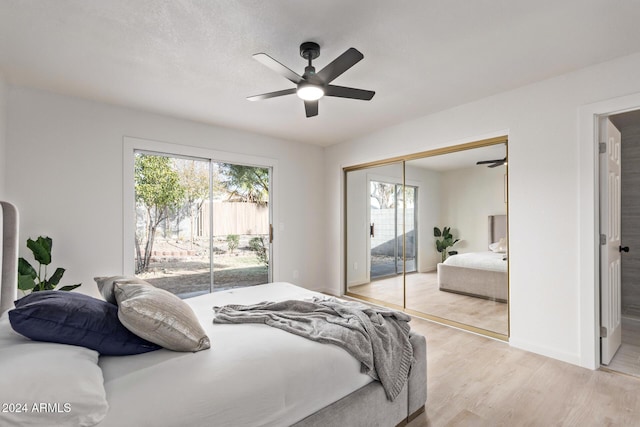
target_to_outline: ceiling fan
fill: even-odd
[[[507,159],[506,157],[502,159],[480,161],[476,162],[476,165],[482,165],[486,164],[490,165],[487,167],[492,168],[494,168],[503,165],[507,164]]]
[[[332,85],[330,83],[358,62],[364,58],[363,54],[354,48],[350,48],[317,73],[311,62],[320,55],[320,46],[313,42],[305,42],[300,45],[300,55],[309,62],[302,77],[265,53],[258,53],[252,56],[256,60],[289,80],[297,87],[248,97],[250,101],[262,100],[296,93],[304,101],[306,117],[318,116],[318,100],[324,96],[328,96],[364,100],[371,100],[375,93],[374,91],[365,90],[347,87]]]

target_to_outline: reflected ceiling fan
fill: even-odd
[[[297,87],[248,97],[250,101],[262,100],[286,95],[295,94],[304,101],[306,117],[318,116],[318,100],[324,96],[329,96],[370,101],[374,95],[374,91],[331,85],[331,82],[364,58],[363,54],[354,48],[350,48],[317,73],[311,62],[320,55],[320,46],[313,42],[305,42],[300,45],[300,55],[309,62],[301,76],[265,53],[258,53],[252,56],[256,60],[294,83]]]
[[[493,168],[507,164],[507,159],[506,157],[502,159],[480,161],[476,162],[476,165],[483,165],[487,164],[489,168]]]

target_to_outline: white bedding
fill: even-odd
[[[504,259],[507,254],[488,251],[486,252],[477,252],[457,254],[449,257],[443,263],[450,266],[456,266],[461,267],[503,272],[507,272],[507,261]]]
[[[141,355],[100,358],[110,410],[100,426],[278,426],[290,425],[373,381],[369,376],[360,372],[360,364],[344,350],[336,346],[318,343],[265,325],[253,324],[213,324],[213,305],[242,304],[308,298],[320,294],[286,283],[272,283],[263,285],[214,293],[186,300],[198,316],[211,341],[211,349],[193,353],[178,353],[167,350],[161,350]]]

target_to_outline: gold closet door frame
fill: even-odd
[[[411,315],[433,321],[442,324],[508,342],[510,334],[510,303],[511,299],[510,290],[510,256],[507,257],[507,278],[508,294],[507,335],[503,334],[422,312],[407,308],[406,293],[406,222],[403,218],[403,270],[402,274],[403,292],[403,306],[349,292],[347,285],[347,256],[348,252],[347,231],[348,226],[347,221],[347,172],[401,163],[402,167],[402,178],[403,192],[406,185],[406,175],[405,170],[407,161],[451,153],[501,144],[505,144],[505,153],[507,160],[505,167],[505,199],[507,207],[507,230],[509,230],[508,163],[508,135],[495,137],[441,148],[354,165],[343,168],[343,210],[344,225],[343,234],[344,247],[343,268],[344,272],[343,281],[343,294],[348,297],[401,311]],[[404,193],[402,212],[404,218],[405,212]],[[510,233],[507,233],[507,247],[509,247]]]

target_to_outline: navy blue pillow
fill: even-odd
[[[137,336],[124,327],[118,318],[118,307],[107,302],[81,293],[64,291],[39,291],[31,293],[15,302],[16,308],[9,311],[9,318],[12,328],[17,332],[33,340],[83,346],[97,351],[103,355],[127,355],[138,354],[156,350],[161,347]]]

